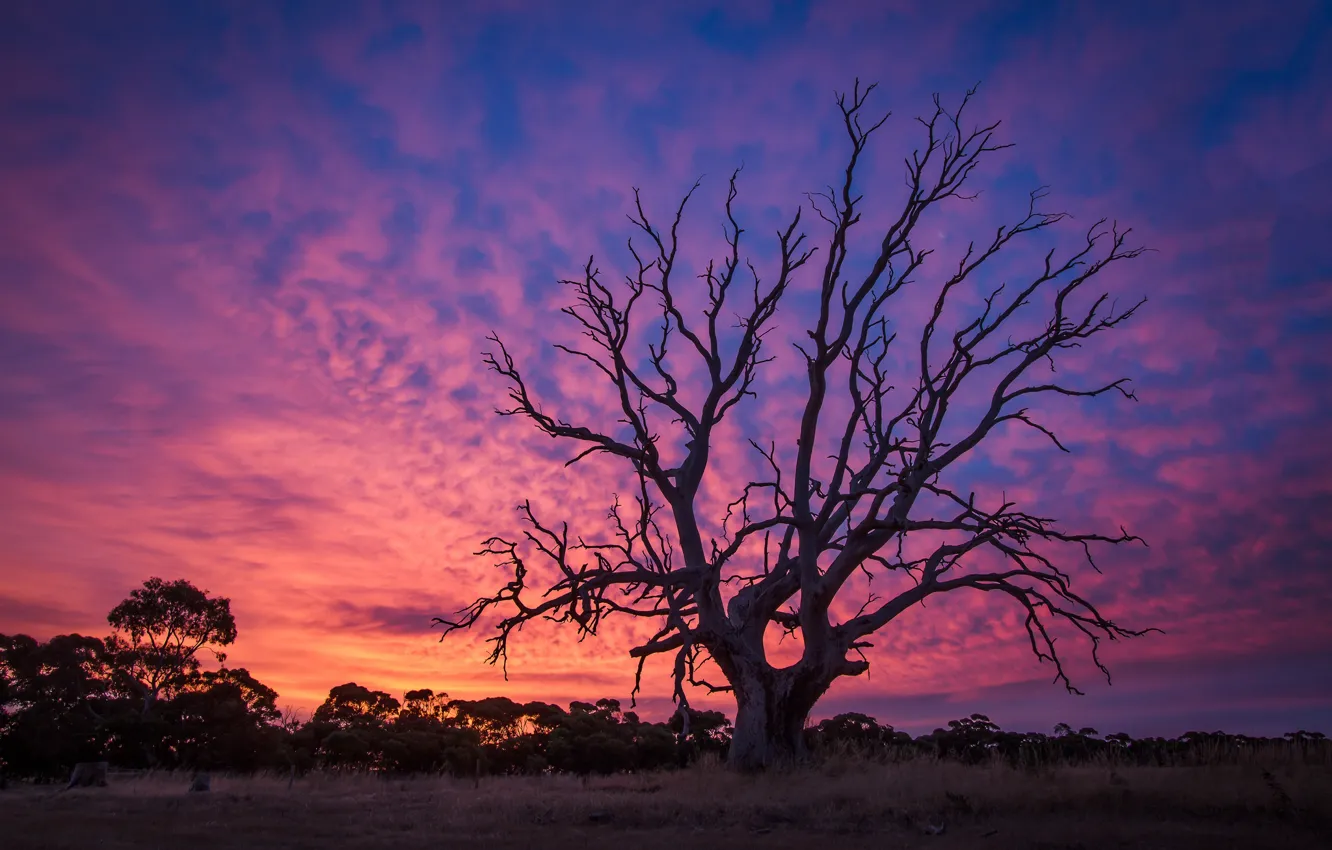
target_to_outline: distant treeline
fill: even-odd
[[[78,762],[105,761],[119,768],[249,772],[275,770],[302,773],[315,769],[464,775],[570,772],[581,775],[684,766],[702,757],[726,755],[731,741],[731,723],[720,711],[676,711],[668,723],[646,722],[613,699],[572,703],[566,708],[539,701],[520,703],[504,697],[460,701],[428,689],[407,691],[401,699],[350,682],[331,689],[327,698],[305,722],[278,707],[278,694],[242,668],[204,671],[198,656],[209,653],[221,664],[238,633],[228,598],[212,596],[184,580],[149,579],[107,614],[113,633],[105,638],[63,634],[43,643],[26,635],[0,636],[0,778],[59,779]],[[806,730],[808,749],[815,755],[850,751],[864,757],[894,759],[927,756],[973,762],[996,758],[1027,767],[1102,759],[1143,764],[1211,763],[1243,759],[1253,752],[1332,764],[1332,747],[1322,734],[1300,731],[1276,740],[1191,732],[1178,739],[1135,739],[1058,725],[1053,735],[1008,733],[977,713],[916,739],[861,714],[842,714]]]
[[[514,774],[556,771],[584,774],[667,768],[684,765],[705,754],[724,756],[730,741],[731,722],[719,711],[690,711],[687,732],[679,712],[667,723],[646,722],[613,699],[571,703],[567,708],[543,702],[519,703],[504,697],[460,701],[426,689],[407,691],[402,699],[349,682],[334,688],[306,722],[282,716],[277,693],[242,669],[191,670],[147,705],[105,640],[68,634],[43,643],[24,635],[0,636],[0,769],[12,778],[60,779],[79,761],[105,760],[118,767],[251,772],[256,771],[363,770],[389,773]],[[973,763],[1000,758],[1018,767],[1106,760],[1130,764],[1218,763],[1245,759],[1247,753],[1275,750],[1301,760],[1332,762],[1332,747],[1322,734],[1300,731],[1275,740],[1194,731],[1175,739],[1139,739],[1058,725],[1051,735],[1007,733],[978,713],[916,738],[860,714],[841,714],[806,730],[813,755],[848,752],[871,758],[897,759],[928,756]]]

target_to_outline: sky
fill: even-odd
[[[973,178],[981,197],[945,207],[927,228],[940,259],[892,309],[905,328],[927,308],[947,259],[1023,209],[1029,189],[1049,185],[1049,204],[1072,215],[1057,243],[1066,246],[1101,217],[1122,222],[1150,252],[1105,276],[1104,287],[1123,303],[1148,298],[1139,315],[1071,362],[1072,376],[1131,375],[1138,401],[1043,402],[1040,411],[1071,451],[1062,455],[1038,434],[1005,429],[967,466],[978,491],[1013,494],[1075,528],[1138,533],[1149,543],[1103,554],[1103,575],[1077,568],[1074,584],[1122,624],[1165,631],[1106,648],[1114,684],[1098,680],[1073,636],[1060,643],[1086,696],[1069,696],[1031,655],[1015,609],[954,593],[894,622],[876,638],[870,676],[836,683],[815,714],[857,710],[917,733],[978,710],[1008,728],[1048,729],[1054,722],[1162,736],[1202,728],[1262,735],[1332,726],[1332,274],[1332,8],[1323,2],[1241,3],[878,2],[578,3],[142,3],[8,2],[0,12],[0,429],[0,633],[106,633],[105,613],[146,577],[182,578],[231,599],[240,634],[228,657],[308,710],[338,683],[558,701],[630,696],[632,628],[613,625],[596,641],[538,624],[516,641],[507,676],[483,664],[485,632],[439,640],[429,621],[498,586],[504,575],[474,553],[488,535],[519,533],[519,501],[592,535],[625,477],[609,460],[562,468],[572,449],[495,413],[506,388],[481,362],[488,332],[503,336],[547,405],[568,417],[603,422],[611,395],[551,348],[577,334],[557,313],[589,254],[613,281],[626,271],[634,186],[658,219],[701,177],[684,229],[688,269],[718,254],[727,175],[742,163],[737,210],[755,263],[771,274],[777,224],[802,205],[813,244],[827,239],[805,197],[838,179],[848,151],[833,97],[858,79],[879,82],[870,107],[894,113],[872,146],[859,183],[868,205],[856,259],[902,198],[901,168],[936,92],[950,105],[979,82],[970,114],[1016,145],[986,161]],[[807,325],[811,270],[778,316],[773,361],[717,448],[719,479],[706,507],[757,470],[745,436],[790,447],[801,385],[794,343]],[[648,665],[641,704],[650,717],[670,709],[666,662]],[[1021,248],[995,271],[1020,277],[1041,254]]]

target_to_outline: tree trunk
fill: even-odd
[[[802,682],[788,670],[747,670],[738,675],[734,683],[737,711],[728,760],[729,767],[744,771],[753,771],[804,760],[808,754],[804,737],[804,730],[810,711],[827,686],[811,687],[812,683]]]

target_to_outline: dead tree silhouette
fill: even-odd
[[[733,692],[738,706],[729,763],[746,770],[804,754],[803,728],[813,706],[838,677],[864,674],[869,637],[930,596],[965,589],[1003,594],[1021,608],[1032,652],[1055,667],[1055,679],[1074,692],[1049,626],[1060,620],[1090,639],[1091,657],[1106,676],[1099,641],[1146,633],[1118,626],[1073,589],[1058,550],[1067,545],[1091,562],[1091,546],[1140,540],[1130,534],[1064,532],[1053,519],[1022,510],[1008,497],[982,499],[945,476],[1005,422],[1029,426],[1066,451],[1056,434],[1030,416],[1028,405],[1041,397],[1133,396],[1126,377],[1081,388],[1036,375],[1036,370],[1131,318],[1143,301],[1121,310],[1105,292],[1085,296],[1089,282],[1108,267],[1143,253],[1125,242],[1130,231],[1100,220],[1063,260],[1051,249],[1020,285],[986,285],[969,317],[950,325],[958,301],[1005,248],[1062,222],[1067,214],[1041,212],[1044,189],[1032,191],[1026,213],[939,270],[904,390],[895,390],[888,308],[922,287],[913,277],[935,270],[919,236],[922,216],[947,200],[975,198],[961,190],[983,158],[1010,145],[995,141],[998,122],[964,131],[962,118],[975,89],[951,112],[935,96],[933,115],[920,118],[927,142],[905,159],[908,191],[900,211],[873,244],[866,272],[855,274],[851,237],[863,214],[857,174],[871,137],[889,116],[867,119],[865,105],[873,84],[837,98],[851,152],[839,187],[807,198],[829,230],[812,326],[797,345],[807,378],[798,429],[785,445],[749,439],[766,474],[742,486],[712,533],[697,511],[718,426],[757,386],[768,334],[797,273],[813,258],[798,210],[776,237],[780,256],[771,284],[741,252],[742,229],[735,216],[738,170],[731,175],[725,208],[727,255],[700,274],[701,314],[691,313],[676,276],[683,213],[698,184],[681,200],[667,233],[652,226],[636,189],[633,221],[645,241],[629,246],[636,264],[622,291],[606,284],[591,258],[571,287],[576,302],[562,311],[576,322],[585,345],[555,347],[599,372],[615,391],[617,427],[571,423],[546,411],[497,334],[484,362],[508,381],[511,406],[499,414],[526,417],[543,433],[581,445],[569,465],[598,452],[624,459],[637,477],[632,506],[614,501],[609,536],[595,541],[538,517],[529,501],[519,506],[526,528],[521,541],[492,536],[478,554],[497,556],[512,576],[503,587],[439,623],[445,636],[497,615],[489,662],[506,662],[510,638],[526,623],[543,618],[574,624],[581,635],[595,635],[604,618],[620,615],[653,620],[657,633],[631,650],[641,677],[647,657],[673,653],[674,697],[686,702],[686,684]],[[763,643],[771,625],[801,638],[800,660],[781,669],[770,662]],[[911,578],[891,595],[865,594],[845,608],[857,573]],[[642,325],[630,325],[655,300],[657,325],[641,353]],[[697,362],[703,389],[683,379],[675,346]],[[542,559],[553,580],[530,588],[532,559]],[[725,682],[702,678],[705,663],[715,664]],[[728,329],[725,310],[740,309],[737,325]],[[928,553],[904,544],[929,540]]]

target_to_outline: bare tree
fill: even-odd
[[[730,763],[746,770],[802,755],[806,718],[836,678],[866,673],[868,637],[934,594],[964,589],[1001,593],[1022,610],[1032,651],[1055,668],[1055,680],[1074,692],[1050,628],[1059,621],[1088,637],[1095,665],[1109,678],[1098,654],[1099,641],[1146,633],[1122,628],[1073,590],[1060,553],[1067,545],[1091,563],[1091,545],[1139,540],[1130,534],[1073,533],[1003,497],[986,502],[952,484],[946,474],[1004,422],[1030,426],[1067,451],[1053,431],[1031,418],[1027,406],[1041,396],[1133,396],[1126,379],[1080,388],[1031,374],[1083,342],[1128,320],[1142,302],[1122,310],[1104,293],[1086,294],[1088,282],[1110,265],[1143,252],[1126,244],[1127,230],[1098,221],[1066,258],[1052,249],[1020,285],[988,285],[970,318],[951,323],[959,293],[980,284],[1002,249],[1064,220],[1066,214],[1039,212],[1044,190],[1032,191],[1026,214],[941,269],[917,348],[911,349],[907,389],[894,389],[888,307],[906,290],[917,293],[932,250],[919,247],[918,223],[926,212],[950,199],[971,199],[961,189],[984,157],[1009,146],[996,141],[997,123],[964,130],[963,115],[974,89],[950,112],[934,97],[934,114],[920,119],[926,143],[905,159],[907,192],[899,212],[871,247],[867,271],[852,274],[850,239],[864,207],[856,176],[868,143],[889,116],[867,120],[865,104],[874,87],[857,84],[837,100],[851,152],[839,187],[807,198],[829,228],[815,320],[797,348],[804,361],[808,388],[793,447],[749,440],[767,474],[742,486],[712,534],[697,512],[718,424],[755,389],[774,317],[797,272],[814,259],[797,212],[776,236],[780,259],[770,284],[741,253],[742,230],[733,213],[738,172],[732,174],[725,208],[727,253],[698,276],[701,313],[689,310],[676,279],[680,223],[694,187],[680,203],[667,233],[652,226],[636,189],[632,220],[644,241],[628,243],[636,264],[623,288],[607,286],[591,258],[571,286],[576,302],[562,311],[579,324],[584,347],[556,346],[604,375],[618,397],[617,423],[608,427],[569,423],[542,407],[498,335],[484,362],[508,381],[512,406],[498,413],[527,417],[544,433],[582,446],[569,464],[599,452],[624,459],[637,478],[631,507],[615,499],[608,536],[595,542],[569,532],[568,524],[544,522],[523,502],[524,540],[491,537],[478,554],[497,556],[512,578],[451,618],[437,618],[447,634],[497,620],[489,661],[504,662],[513,633],[537,618],[573,623],[582,635],[595,635],[603,619],[616,614],[650,619],[657,632],[628,653],[638,660],[635,694],[648,656],[673,654],[674,698],[684,707],[687,684],[734,693],[737,708]],[[800,660],[777,668],[765,653],[764,634],[774,627],[800,638]],[[848,601],[855,573],[909,577],[891,594]],[[680,377],[678,346],[705,376],[702,389]],[[655,318],[643,353],[631,345],[644,335],[638,317],[647,309]],[[701,669],[709,662],[721,672],[710,682]],[[541,574],[555,577],[536,588],[527,583]]]

